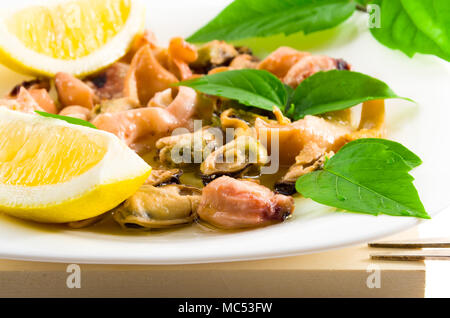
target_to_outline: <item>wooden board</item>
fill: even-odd
[[[408,262],[374,261],[369,260],[369,253],[383,251],[383,249],[371,249],[364,245],[315,254],[268,260],[209,264],[160,266],[124,265],[80,265],[80,288],[68,288],[66,282],[71,273],[67,272],[68,264],[27,262],[7,260],[0,260],[0,297],[423,297],[425,288],[425,265],[422,261]],[[417,237],[417,231],[410,231],[392,238],[410,238]],[[375,275],[374,270],[379,270],[379,276]]]

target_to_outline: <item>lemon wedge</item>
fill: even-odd
[[[99,215],[115,207],[136,192],[150,174],[152,168],[115,136],[107,132],[68,123],[61,120],[13,111],[0,106],[0,211],[20,218],[49,223],[62,223],[86,219]]]
[[[84,76],[98,71],[116,61],[126,53],[136,35],[143,31],[145,18],[143,5],[137,0],[61,0],[50,6],[43,6],[35,5],[12,12],[5,10],[0,15],[0,63],[18,72],[33,75],[40,75],[53,76],[58,72],[65,72],[77,76]]]

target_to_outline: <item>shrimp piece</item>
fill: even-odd
[[[23,88],[21,88],[17,97],[17,101],[21,108],[18,110],[25,112],[34,113],[36,109],[37,110],[40,111],[44,111],[36,101],[27,89]]]
[[[270,122],[257,118],[255,122],[255,127],[258,137],[263,144],[268,148],[271,153],[272,137],[276,145],[278,135],[279,158],[281,164],[291,164],[295,162],[295,158],[308,143],[315,143],[318,147],[323,148],[327,151],[336,151],[345,144],[346,138],[351,131],[349,127],[318,117],[308,115],[302,119],[289,124],[282,124]]]
[[[175,37],[177,38],[172,38],[169,45],[169,55],[174,59],[175,59],[188,63],[188,64],[193,62],[197,60],[198,56],[198,53],[196,48],[192,45],[187,42],[182,38],[180,37]]]
[[[299,60],[296,64],[292,66],[283,78],[283,82],[291,87],[296,88],[303,80],[312,75],[320,71],[327,71],[337,69],[337,64],[336,60],[327,56],[306,56]]]
[[[20,87],[16,98],[14,99],[8,98],[0,100],[0,105],[8,107],[9,109],[23,112],[27,113],[34,114],[36,110],[40,111],[44,111],[34,99],[27,89],[23,87]]]
[[[178,79],[183,80],[190,78],[193,74],[188,64],[197,60],[198,54],[196,48],[190,44],[180,37],[176,37],[171,40],[169,46],[167,53],[168,53],[168,67],[169,71],[176,75]]]
[[[146,105],[149,101],[156,93],[164,90],[170,87],[171,84],[178,82],[178,79],[161,65],[155,58],[151,50],[150,45],[144,45],[136,54],[133,59],[125,80],[124,91],[124,96],[139,102],[142,105]]]
[[[17,98],[21,89],[26,89],[36,103],[46,112],[56,114],[58,110],[53,100],[50,96],[48,92],[50,89],[50,80],[46,79],[37,78],[29,81],[25,81],[15,86],[7,97],[12,99]]]
[[[91,111],[85,107],[79,106],[70,106],[63,108],[59,114],[59,115],[77,118],[87,121],[91,120]]]
[[[65,73],[57,73],[55,77],[55,84],[61,104],[65,107],[68,106],[77,105],[88,108],[88,109],[92,109],[97,99],[95,95],[93,90],[86,84],[82,81],[76,78],[69,74]]]
[[[298,62],[305,57],[312,55],[307,52],[302,52],[289,47],[280,47],[272,53],[267,57],[259,64],[258,69],[266,70],[272,73],[281,79],[285,77],[289,70]]]
[[[27,90],[33,98],[37,103],[44,111],[48,113],[57,114],[58,110],[53,100],[50,96],[47,90],[42,88],[38,89],[39,88],[31,88]]]
[[[287,217],[293,213],[294,207],[294,201],[292,197],[282,195],[273,193],[270,189],[251,181],[237,180],[227,176],[223,176],[216,179],[203,188],[201,200],[197,212],[201,219],[215,226],[225,229],[237,229],[262,226],[284,221]]]
[[[133,41],[130,48],[128,52],[121,60],[123,62],[129,64],[132,60],[136,53],[144,46],[149,45],[151,48],[153,50],[158,48],[157,44],[157,40],[155,34],[151,31],[147,29],[142,34],[138,34]]]
[[[97,96],[102,100],[106,100],[115,99],[123,97],[124,84],[127,73],[128,73],[129,65],[121,62],[117,62],[109,67],[102,73],[91,78],[87,81],[87,85],[91,87]]]

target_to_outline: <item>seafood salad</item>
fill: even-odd
[[[221,39],[195,45],[180,37],[173,37],[166,48],[158,44],[154,32],[147,30],[134,37],[126,53],[117,61],[95,73],[81,76],[62,71],[50,76],[42,75],[18,84],[0,100],[1,107],[38,117],[43,115],[76,123],[111,134],[144,160],[152,169],[138,189],[116,204],[87,217],[80,217],[55,223],[67,223],[71,228],[91,227],[109,217],[124,229],[142,230],[171,228],[200,223],[217,229],[234,230],[267,226],[288,220],[294,214],[297,197],[303,196],[324,204],[349,211],[375,214],[382,213],[402,216],[428,217],[418,197],[403,205],[397,204],[394,197],[382,200],[381,206],[374,203],[378,194],[386,196],[381,186],[374,190],[366,185],[374,183],[374,178],[362,174],[373,168],[386,169],[371,159],[370,154],[387,155],[381,159],[386,164],[396,163],[395,169],[406,175],[421,160],[399,144],[386,140],[384,99],[397,97],[384,83],[352,70],[351,62],[339,57],[313,54],[285,46],[280,47],[266,56],[255,56],[249,47],[234,45]],[[359,89],[351,83],[379,88],[384,92],[355,97],[353,104],[332,102],[333,94],[351,94]],[[371,162],[365,167],[347,166],[353,159],[360,165],[363,157]],[[358,185],[359,198],[353,200],[352,185]]]

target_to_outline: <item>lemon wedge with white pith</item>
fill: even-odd
[[[98,71],[114,62],[126,53],[136,35],[143,31],[145,19],[143,5],[137,0],[60,0],[50,5],[34,5],[15,12],[9,12],[5,10],[0,15],[0,63],[19,72],[34,75],[41,75],[52,76],[59,72],[65,72],[77,76],[84,76]]]
[[[0,106],[0,211],[20,218],[49,223],[62,223],[86,219],[99,215],[115,207],[136,192],[145,181],[151,172],[151,167],[115,136],[103,131],[71,124],[61,120],[13,111]]]

